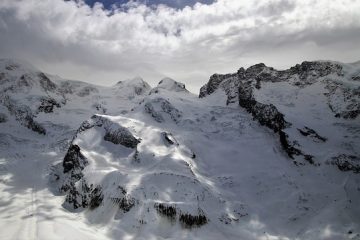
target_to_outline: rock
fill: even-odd
[[[43,89],[43,90],[52,92],[56,90],[57,87],[56,84],[51,81],[44,73],[40,72],[39,74],[38,72],[38,76],[40,85]]]
[[[93,115],[90,120],[84,121],[81,125],[76,134],[73,139],[75,139],[77,135],[94,127],[100,127],[104,128],[105,133],[104,138],[105,141],[112,142],[113,144],[122,145],[129,148],[136,148],[136,147],[140,142],[140,140],[134,137],[130,131],[126,128],[118,124],[112,122],[108,119],[98,115]]]
[[[156,121],[160,123],[165,121],[164,115],[168,115],[175,123],[179,122],[183,114],[168,101],[163,98],[159,97],[151,100],[145,103],[144,108],[146,113],[150,114],[154,119]]]
[[[318,140],[322,142],[326,142],[327,140],[326,138],[321,136],[314,130],[305,126],[303,129],[298,129],[298,130],[303,136],[310,137],[316,140]]]
[[[60,108],[61,107],[60,103],[59,103],[54,99],[50,97],[44,97],[40,99],[41,103],[39,107],[38,106],[38,111],[41,112],[48,113],[52,113],[54,109],[54,107]]]
[[[157,213],[170,219],[171,220],[175,220],[177,213],[176,207],[175,206],[163,203],[156,203],[155,202],[154,207],[157,211]]]
[[[136,148],[137,146],[140,142],[140,140],[136,139],[126,128],[119,126],[118,128],[114,130],[112,129],[107,129],[103,140],[111,142],[115,144],[119,144],[129,148]]]
[[[91,191],[90,195],[90,199],[89,206],[90,210],[92,210],[100,206],[104,198],[104,196],[102,192],[102,187],[99,185]]]
[[[7,122],[7,115],[3,113],[0,113],[0,123],[4,123]]]
[[[1,103],[6,107],[11,115],[14,115],[16,120],[22,125],[27,128],[28,128],[33,131],[43,135],[46,135],[46,129],[39,123],[34,120],[34,116],[31,110],[28,106],[19,104],[8,96],[5,96],[5,97],[1,99]]]
[[[360,158],[356,156],[352,155],[345,154],[341,154],[337,156],[331,158],[331,160],[326,163],[333,165],[336,165],[340,171],[351,171],[355,173],[360,173]]]
[[[165,143],[167,146],[174,145],[178,146],[179,145],[177,141],[171,133],[163,132],[161,134]]]
[[[75,170],[79,170],[79,171],[83,170],[88,163],[88,162],[82,153],[81,154],[80,147],[77,145],[75,145],[71,144],[65,156],[63,161],[63,165],[64,173],[66,173]]]
[[[187,213],[180,213],[179,220],[185,228],[199,227],[209,222],[206,216],[202,213],[198,214],[199,215],[194,215]]]

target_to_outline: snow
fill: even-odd
[[[73,93],[45,92],[39,87],[36,76],[37,70],[22,67],[16,70],[5,72],[15,80],[25,73],[31,74],[34,85],[25,91],[11,92],[10,97],[17,100],[17,104],[29,106],[36,116],[36,120],[46,128],[47,135],[40,135],[20,125],[1,103],[0,112],[7,114],[8,121],[0,124],[0,220],[1,226],[0,239],[335,239],[360,239],[360,176],[351,172],[341,172],[335,167],[323,163],[333,154],[344,153],[359,155],[360,143],[359,138],[360,124],[358,120],[347,120],[334,118],[327,105],[324,87],[320,82],[301,89],[287,83],[267,83],[254,93],[257,100],[264,103],[272,102],[293,125],[285,131],[307,151],[314,155],[321,166],[308,165],[296,167],[282,150],[275,134],[265,127],[261,126],[243,109],[236,105],[226,106],[226,95],[220,90],[205,98],[200,99],[184,89],[180,83],[167,78],[153,89],[140,78],[121,82],[112,87],[105,87],[67,80],[47,75],[60,89],[66,83]],[[71,141],[79,146],[89,163],[83,171],[84,177],[89,183],[100,184],[104,190],[104,200],[100,207],[93,210],[87,209],[74,210],[62,207],[66,196],[57,193],[56,185],[51,182],[50,175],[56,165],[62,162]],[[91,118],[95,114],[117,126],[125,127],[137,138],[142,140],[137,147],[139,161],[134,161],[134,149],[104,141],[104,127],[95,127],[76,134],[82,122]],[[183,212],[195,213],[200,208],[210,220],[206,225],[189,229],[182,226],[178,220],[172,221],[158,214],[154,208],[154,203],[165,203],[175,205]],[[110,200],[117,196],[117,185],[124,187],[130,195],[138,201],[129,212],[124,212]],[[65,99],[66,103],[52,113],[36,113],[39,96],[51,96],[60,102]],[[298,133],[297,129],[306,126],[312,128],[329,140],[324,143],[310,142]],[[159,122],[145,110],[146,103],[152,103],[157,113],[163,116],[164,121]],[[169,133],[176,144],[165,143],[163,132]],[[178,112],[182,114],[175,122],[169,113]],[[1,73],[8,63],[1,62]],[[171,103],[165,108],[161,108],[164,101]]]

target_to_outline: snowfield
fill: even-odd
[[[111,87],[96,86],[83,82],[69,80],[43,73],[27,63],[3,58],[0,62],[0,239],[250,239],[360,239],[360,69],[358,65],[332,62],[305,62],[287,70],[279,71],[261,64],[226,75],[214,74],[200,92],[200,97],[186,90],[185,85],[168,78],[162,79],[154,89],[139,77],[119,82]]]

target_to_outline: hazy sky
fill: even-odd
[[[164,75],[185,83],[191,91],[198,92],[198,88],[206,82],[211,74],[234,72],[242,66],[246,67],[259,62],[278,68],[285,68],[305,60],[327,59],[348,62],[360,61],[360,0],[219,0],[215,1],[205,0],[197,3],[193,0],[149,0],[145,1],[103,0],[103,4],[99,3],[94,4],[95,0],[79,1],[45,0],[0,0],[0,57],[9,57],[27,60],[40,69],[66,78],[82,80],[103,85],[111,85],[118,81],[139,75],[154,86]]]

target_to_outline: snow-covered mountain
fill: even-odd
[[[185,85],[169,78],[162,79],[154,89],[139,77],[119,82],[111,87],[96,86],[83,82],[62,79],[42,72],[26,63],[3,58],[0,62],[0,207],[1,239],[266,239],[360,239],[360,65],[324,61],[304,62],[282,72],[260,63],[227,75],[214,74],[202,88],[199,97],[187,91]]]

